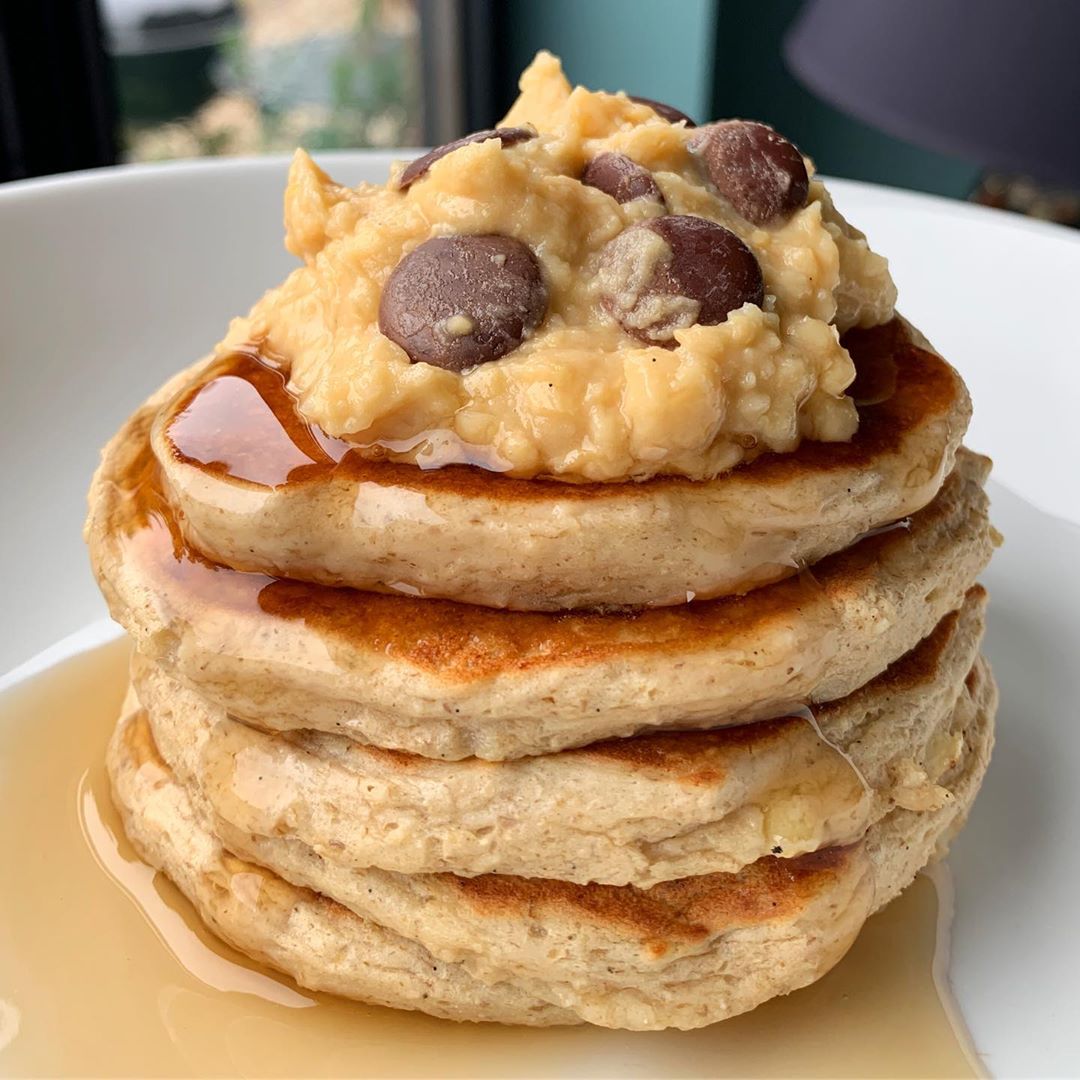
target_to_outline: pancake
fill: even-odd
[[[791,860],[762,859],[735,875],[714,874],[664,883],[645,890],[501,876],[394,875],[378,870],[342,870],[293,840],[248,837],[227,829],[221,833],[226,846],[299,884],[312,887],[422,944],[439,958],[459,960],[485,982],[513,978],[518,985],[580,1014],[587,1022],[614,1027],[695,1026],[743,1011],[742,995],[776,996],[778,985],[794,976],[799,986],[813,980],[819,960],[806,961],[824,944],[830,954],[858,910],[858,922],[899,894],[957,830],[978,789],[990,754],[994,687],[982,666],[976,670],[962,757],[945,781],[954,797],[935,812],[895,811],[867,832],[868,878],[852,881],[849,860],[862,860],[853,850],[832,848]],[[788,891],[794,887],[800,902],[793,913]]]
[[[871,683],[817,711],[817,726],[809,714],[698,733],[647,735],[511,762],[446,762],[368,747],[339,736],[306,732],[272,735],[238,722],[136,655],[131,676],[160,752],[186,786],[197,785],[215,816],[245,833],[298,838],[325,860],[347,867],[374,866],[403,873],[509,874],[643,887],[686,876],[736,871],[771,852],[788,857],[860,840],[869,824],[894,808],[935,809],[950,798],[936,780],[948,771],[959,739],[957,702],[982,637],[986,592],[975,586],[960,611],[946,616],[928,638]]]
[[[115,797],[130,837],[143,859],[165,871],[195,905],[206,924],[240,950],[293,976],[303,986],[459,1020],[485,1020],[542,1025],[579,1022],[583,1018],[522,989],[513,978],[494,978],[490,983],[469,974],[463,962],[441,961],[415,942],[306,887],[294,885],[258,865],[231,855],[201,823],[184,791],[157,756],[147,729],[133,713],[120,725],[109,749],[109,766]],[[768,867],[789,871],[772,881],[760,875],[758,890],[767,888],[778,906],[765,911],[750,896],[728,896],[733,912],[726,925],[733,930],[757,922],[763,933],[788,943],[792,963],[772,967],[750,980],[707,1005],[694,1027],[752,1007],[765,997],[790,990],[823,974],[849,947],[872,901],[868,860],[861,845]],[[811,940],[791,939],[803,919],[823,922],[822,933]],[[724,896],[716,894],[715,922],[722,925]],[[635,1026],[669,1026],[658,1016]],[[675,931],[685,933],[685,918]],[[749,909],[740,921],[740,908]]]
[[[319,583],[446,598],[494,607],[531,610],[684,604],[686,600],[744,593],[848,546],[864,532],[916,512],[931,500],[951,468],[970,416],[970,403],[960,376],[906,323],[898,321],[848,333],[844,339],[860,372],[852,394],[861,401],[859,430],[851,444],[806,442],[793,454],[767,455],[707,483],[666,477],[641,483],[580,484],[514,479],[463,465],[430,470],[348,455],[349,444],[313,429],[300,416],[285,388],[286,374],[246,352],[194,366],[153,424],[153,445],[186,538],[208,557],[231,567]]]
[[[987,520],[987,460],[964,450],[938,496],[904,526],[877,533],[813,566],[813,573],[766,586],[742,597],[637,612],[556,614],[497,611],[445,601],[366,593],[238,572],[208,562],[185,544],[161,490],[146,435],[155,411],[152,405],[132,416],[107,448],[91,490],[87,537],[95,570],[113,616],[132,634],[138,649],[176,678],[238,717],[271,729],[308,728],[346,734],[358,741],[433,757],[503,759],[548,752],[659,727],[693,728],[776,715],[793,702],[834,700],[870,680],[927,635],[943,616],[961,605],[965,592],[989,559],[996,537]]]
[[[965,684],[970,716],[962,757],[946,780],[954,797],[936,811],[895,810],[870,829],[864,843],[784,860],[766,857],[737,874],[716,874],[666,883],[646,891],[503,876],[406,875],[335,868],[298,842],[228,834],[225,851],[202,823],[197,809],[157,755],[142,712],[128,712],[109,747],[110,774],[127,829],[144,857],[166,871],[194,901],[208,924],[246,951],[296,976],[303,984],[459,1018],[502,1019],[516,1008],[519,1022],[560,1023],[573,1016],[602,1026],[642,1029],[704,1026],[813,981],[841,958],[869,913],[898,894],[927,860],[939,856],[970,805],[985,769],[992,740],[993,681],[980,661]],[[268,869],[231,857],[230,847]],[[426,964],[419,980],[412,963]],[[541,1001],[558,1006],[545,1013]]]

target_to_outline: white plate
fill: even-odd
[[[1080,235],[1010,215],[868,185],[837,181],[832,186],[839,206],[891,259],[904,311],[965,374],[977,404],[969,444],[995,457],[994,518],[1008,539],[985,578],[993,593],[988,648],[1003,689],[996,759],[974,813],[952,856],[957,898],[951,978],[977,1047],[995,1075],[1076,1075],[1080,1070],[1077,1031],[1080,943],[1072,913],[1080,888],[1080,783],[1080,571],[1080,509],[1080,337],[1075,326],[1080,294]],[[286,161],[266,159],[118,169],[0,188],[0,490],[6,521],[0,532],[0,585],[9,617],[0,644],[0,686],[106,632],[100,624],[30,663],[24,661],[105,614],[79,539],[85,489],[100,446],[129,411],[167,375],[201,355],[223,334],[226,322],[292,266],[281,245],[280,208]],[[392,154],[326,154],[331,172],[346,182],[384,178]]]

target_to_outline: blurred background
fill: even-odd
[[[119,163],[288,152],[298,145],[313,150],[434,144],[494,123],[513,99],[517,75],[539,47],[561,54],[570,79],[596,88],[621,89],[669,102],[698,119],[735,115],[768,121],[810,152],[822,172],[973,200],[1080,226],[1080,67],[1074,57],[1080,37],[1080,0],[234,0],[0,0],[0,181]]]

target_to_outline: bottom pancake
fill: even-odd
[[[695,1028],[738,1014],[817,979],[843,956],[868,914],[899,893],[926,862],[940,855],[967,813],[989,759],[996,690],[981,660],[966,681],[971,716],[956,768],[942,781],[953,797],[932,811],[896,810],[871,827],[864,842],[784,860],[767,857],[736,874],[716,874],[665,883],[647,890],[496,876],[474,878],[353,871],[328,865],[309,848],[295,842],[231,834],[227,845],[253,862],[236,858],[203,826],[199,810],[157,754],[145,718],[132,699],[109,748],[109,773],[128,834],[143,857],[165,871],[191,899],[208,925],[243,951],[293,976],[301,985],[445,1017],[543,1025],[584,1021],[604,1026],[636,1029]]]
[[[205,925],[241,952],[290,976],[301,986],[371,1003],[424,1012],[447,1019],[541,1026],[582,1022],[575,1014],[533,997],[509,984],[490,987],[468,974],[460,964],[438,962],[425,948],[354,914],[327,897],[289,883],[268,870],[233,856],[198,822],[187,794],[162,762],[145,725],[140,723],[130,698],[108,749],[107,762],[113,797],[127,835],[141,858],[167,875],[194,906]]]

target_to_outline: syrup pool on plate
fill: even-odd
[[[62,662],[0,695],[0,1076],[243,1076],[471,1077],[973,1076],[980,1074],[944,982],[951,894],[944,870],[920,876],[903,896],[868,922],[848,956],[818,983],[726,1022],[694,1032],[627,1033],[591,1028],[528,1029],[448,1022],[311,993],[246,959],[212,936],[169,880],[139,862],[125,839],[110,801],[103,763],[105,745],[125,690],[129,644],[118,640]]]

